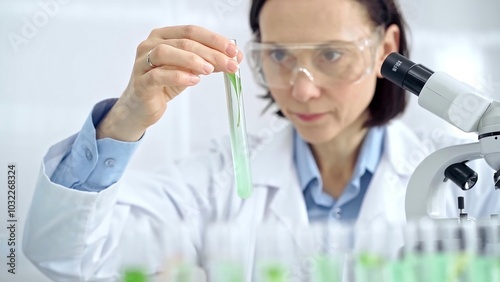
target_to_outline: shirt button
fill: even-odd
[[[87,147],[85,150],[85,155],[87,159],[87,160],[91,161],[93,157],[93,156],[89,149]]]
[[[341,219],[342,215],[341,214],[342,210],[340,208],[336,208],[335,211],[335,218],[340,219]]]
[[[105,165],[108,167],[114,167],[115,163],[115,159],[111,158],[109,158],[105,160]]]

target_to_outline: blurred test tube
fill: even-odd
[[[257,231],[256,238],[254,276],[254,281],[263,282],[286,282],[291,281],[295,272],[294,264],[296,251],[290,230],[276,222],[268,222],[261,225]]]
[[[205,263],[208,275],[208,281],[219,282],[242,282],[246,281],[247,273],[248,258],[252,256],[253,242],[251,233],[237,225],[228,222],[226,223],[213,223],[207,229],[205,240]]]

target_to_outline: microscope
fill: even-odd
[[[477,159],[483,158],[494,171],[492,176],[495,189],[500,189],[500,102],[490,100],[478,94],[474,88],[442,72],[434,72],[424,66],[413,62],[398,53],[392,53],[385,60],[381,69],[382,76],[406,90],[418,96],[418,104],[464,132],[475,132],[478,136],[478,142],[451,146],[436,151],[424,159],[416,168],[409,181],[407,189],[405,202],[407,219],[415,219],[425,217],[433,217],[431,204],[440,185],[444,182],[450,180],[463,190],[469,190],[475,185],[478,179],[477,173],[468,166],[467,162]],[[463,198],[458,199],[459,210],[463,209]]]

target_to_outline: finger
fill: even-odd
[[[214,66],[195,53],[176,48],[167,44],[159,44],[144,56],[139,58],[136,64],[140,69],[141,73],[145,73],[155,68],[161,67],[174,68],[178,68],[189,71],[196,75],[205,74],[209,74],[213,72]]]
[[[170,40],[166,40],[165,43],[173,46],[180,49],[195,53],[202,57],[206,61],[213,65],[216,71],[235,72],[238,68],[239,63],[232,57],[227,56],[226,54],[195,41],[186,39],[174,39]],[[238,52],[237,57],[242,55],[238,55],[243,52]]]
[[[158,37],[164,39],[173,39],[180,38],[193,40],[218,51],[221,52],[230,57],[234,57],[237,53],[237,49],[234,43],[228,39],[223,36],[201,27],[194,25],[186,25],[184,26],[173,26],[156,29],[151,32],[151,37]]]
[[[237,55],[237,60],[239,65],[242,61],[244,56],[243,57],[243,52],[239,51]]]
[[[165,87],[185,87],[195,85],[200,81],[200,77],[191,73],[187,71],[179,70],[167,69],[159,68],[155,68],[140,77],[138,81],[142,89],[146,90],[157,89]]]

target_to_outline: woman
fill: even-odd
[[[172,99],[200,81],[200,76],[220,71],[235,72],[244,55],[225,37],[197,26],[178,26],[156,29],[139,45],[132,76],[126,89],[118,100],[103,101],[96,106],[80,133],[52,147],[46,156],[27,222],[24,240],[24,252],[43,272],[57,280],[105,280],[119,277],[119,266],[126,262],[143,262],[154,272],[162,269],[162,251],[155,245],[166,232],[175,230],[178,219],[187,222],[194,228],[193,253],[200,254],[204,229],[212,220],[227,220],[252,228],[265,221],[276,220],[288,226],[320,220],[401,223],[405,221],[404,196],[409,177],[416,163],[406,161],[407,156],[420,149],[418,138],[400,123],[390,121],[403,111],[406,103],[404,92],[382,79],[379,70],[384,59],[391,51],[407,54],[404,21],[394,1],[342,0],[253,0],[250,16],[251,27],[255,33],[255,42],[248,44],[248,57],[259,83],[269,90],[268,98],[275,102],[290,125],[277,129],[268,140],[251,139],[251,146],[257,149],[252,162],[254,193],[247,201],[239,199],[231,177],[221,177],[232,170],[229,142],[217,142],[209,152],[178,162],[152,176],[122,175],[129,158],[146,130],[160,119]],[[450,198],[442,213],[455,211],[454,200]],[[468,213],[478,215],[482,212],[479,208]]]

